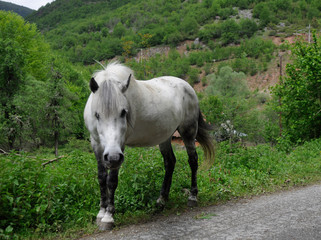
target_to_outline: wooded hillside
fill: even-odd
[[[29,8],[17,5],[12,3],[1,1],[0,2],[0,10],[8,11],[12,11],[22,16],[23,17],[25,17],[31,14],[31,13],[35,11]]]
[[[206,0],[202,1],[194,0],[183,1],[179,0],[150,0],[146,1],[138,0],[117,1],[113,0],[107,1],[67,0],[57,0],[28,17],[29,21],[36,23],[39,29],[43,32],[54,48],[64,53],[74,62],[81,62],[86,64],[93,63],[93,59],[102,60],[112,58],[117,55],[133,56],[139,49],[164,44],[174,46],[185,40],[198,38],[205,43],[212,49],[232,44],[238,44],[244,39],[250,38],[259,31],[271,30],[271,34],[276,34],[280,31],[290,34],[299,29],[306,28],[310,23],[315,27],[320,26],[321,2],[316,0],[297,1],[293,0],[241,0]]]

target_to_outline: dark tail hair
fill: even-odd
[[[213,126],[212,126],[204,121],[201,111],[199,111],[198,128],[196,139],[201,145],[203,149],[205,157],[205,162],[206,160],[207,165],[212,165],[214,162],[215,157],[215,153],[213,139],[209,132],[214,130]]]

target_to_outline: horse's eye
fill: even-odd
[[[121,113],[120,117],[123,118],[127,115],[127,110],[123,109]]]
[[[100,119],[100,115],[96,112],[95,111],[95,116],[98,121]]]

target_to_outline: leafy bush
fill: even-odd
[[[244,36],[249,38],[253,36],[254,34],[258,29],[258,27],[255,21],[251,20],[247,18],[245,19],[241,19],[240,24],[240,32],[241,36]]]
[[[321,135],[321,99],[320,95],[321,89],[320,79],[321,65],[319,59],[321,52],[321,47],[320,40],[314,35],[312,44],[302,41],[298,41],[292,45],[293,63],[287,65],[286,70],[287,75],[282,80],[280,84],[275,86],[274,91],[275,98],[281,100],[273,106],[276,111],[281,112],[285,138],[295,143],[315,138],[319,138]]]
[[[205,116],[205,118],[208,123],[215,124],[222,122],[223,105],[221,101],[217,96],[210,95],[208,96],[202,97],[200,101],[200,108],[202,112]]]
[[[249,94],[249,90],[247,86],[247,84],[245,80],[245,74],[240,72],[236,72],[232,70],[233,69],[227,66],[222,68],[221,68],[218,74],[213,74],[209,75],[211,85],[206,90],[208,94],[220,95],[221,96],[232,97],[234,96],[243,97]]]
[[[223,44],[237,43],[238,42],[240,37],[239,34],[240,30],[240,26],[234,21],[236,20],[229,19],[231,20],[227,20],[222,23],[221,28],[222,33],[221,37]]]
[[[96,164],[93,157],[75,150],[72,154],[62,158],[58,162],[42,167],[41,165],[44,161],[38,158],[32,158],[25,154],[19,155],[13,153],[7,156],[1,156],[1,170],[0,179],[1,185],[0,189],[1,195],[1,211],[0,229],[6,229],[10,226],[16,232],[26,229],[33,229],[37,232],[56,231],[62,231],[68,226],[89,222],[93,220],[94,214],[99,203],[96,172]]]
[[[195,68],[190,68],[189,72],[187,73],[189,77],[189,79],[188,80],[191,85],[195,84],[196,83],[200,82],[199,75],[199,70]]]
[[[254,76],[258,71],[257,65],[255,61],[255,60],[249,58],[243,57],[241,58],[236,58],[232,63],[232,68],[237,72],[242,72],[246,74],[251,74],[249,75]]]

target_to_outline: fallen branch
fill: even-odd
[[[7,154],[9,153],[0,148],[1,155],[2,154],[8,155]]]
[[[48,164],[52,163],[64,157],[64,155],[61,156],[54,159],[52,159],[46,162],[41,164],[43,167],[47,165]]]
[[[61,156],[54,159],[49,160],[45,159],[41,159],[41,160],[46,161],[47,161],[47,162],[40,164],[43,166],[44,166],[51,163],[56,161],[64,157],[64,155]],[[0,154],[8,155],[11,153],[9,153],[4,150],[0,148]],[[24,157],[35,159],[37,159],[37,157],[31,156],[26,156]],[[13,154],[17,156],[23,157],[23,155],[16,153]]]
[[[13,154],[17,156],[30,158],[35,159],[37,159],[37,157],[31,156],[24,156],[20,154],[16,153],[11,153],[7,152],[4,150],[0,148],[0,154],[9,155],[9,154]],[[45,160],[44,158],[43,160]]]

